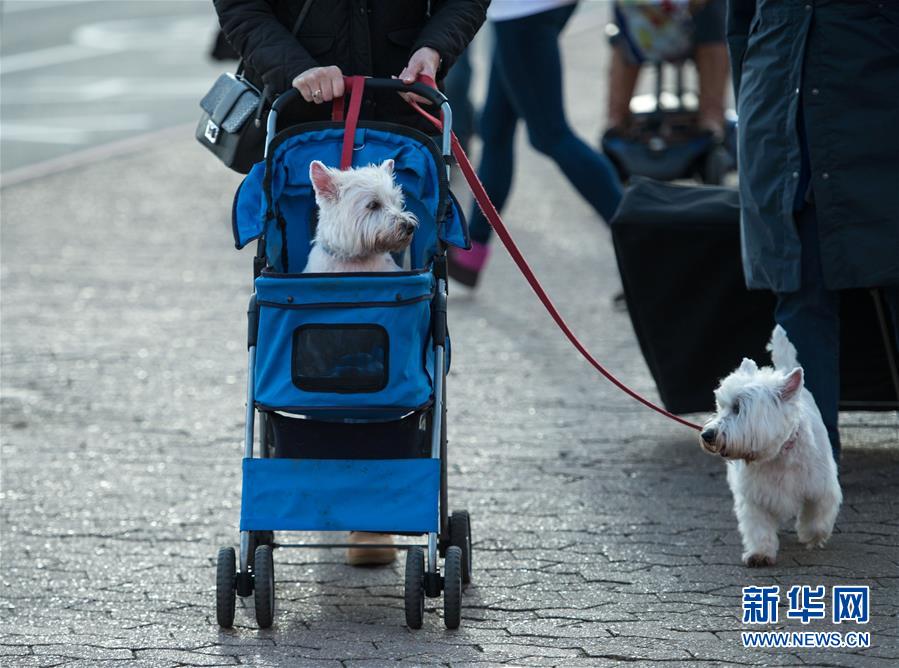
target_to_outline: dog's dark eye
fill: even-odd
[[[381,204],[380,202],[376,200],[371,200],[367,205],[367,209],[371,211],[376,211],[380,209],[381,208]]]
[[[738,415],[740,411],[740,402],[736,400],[733,404],[732,409],[732,413],[736,415]]]

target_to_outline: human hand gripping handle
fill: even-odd
[[[306,101],[316,104],[320,104],[332,101],[343,96],[345,91],[344,75],[339,67],[335,66],[310,68],[293,79],[292,86],[297,89]]]
[[[398,78],[405,83],[410,84],[416,81],[420,75],[425,75],[435,79],[441,62],[441,58],[438,52],[432,48],[428,47],[422,47],[413,53],[406,67],[403,69]]]
[[[297,89],[306,101],[316,104],[320,104],[332,101],[343,96],[345,92],[344,74],[338,66],[324,66],[311,68],[301,73],[293,79],[292,86]],[[437,51],[429,47],[422,47],[413,53],[407,65],[402,71],[398,77],[403,83],[412,84],[422,75],[435,79],[441,62],[441,57]],[[427,99],[411,94],[403,94],[420,103],[429,103]]]
[[[398,77],[404,84],[411,84],[417,81],[435,81],[442,60],[439,53],[431,47],[422,47],[413,53],[407,65],[402,71]],[[430,104],[428,100],[413,93],[400,93],[407,102],[414,102]]]

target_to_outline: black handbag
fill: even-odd
[[[203,112],[196,130],[196,139],[216,155],[226,166],[240,173],[247,173],[255,163],[262,159],[264,146],[265,130],[261,121],[263,106],[263,95],[239,74],[224,73],[220,76],[200,103]]]
[[[195,132],[196,139],[222,161],[227,167],[244,174],[248,173],[254,164],[263,159],[266,129],[262,119],[269,92],[267,87],[261,92],[242,76],[243,64],[241,60],[235,74],[227,73],[221,75],[202,99],[200,105],[203,111]],[[292,30],[294,36],[298,32],[314,0],[305,0]]]

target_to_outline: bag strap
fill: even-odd
[[[314,1],[315,0],[305,0],[305,1],[291,30],[291,35],[296,37]],[[241,75],[244,70],[245,60],[242,56],[238,63],[236,71],[236,75]]]

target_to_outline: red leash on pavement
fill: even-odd
[[[557,325],[572,344],[589,363],[609,381],[623,392],[644,405],[668,418],[697,431],[701,431],[701,426],[675,415],[646,399],[620,381],[599,362],[592,355],[571,330],[538,280],[514,241],[496,209],[491,201],[457,138],[453,132],[452,139],[452,152],[481,210],[531,287]],[[442,122],[427,112],[413,101],[408,101],[413,108],[432,123],[438,129],[442,130]],[[419,81],[436,88],[436,83],[430,77],[420,76]]]

